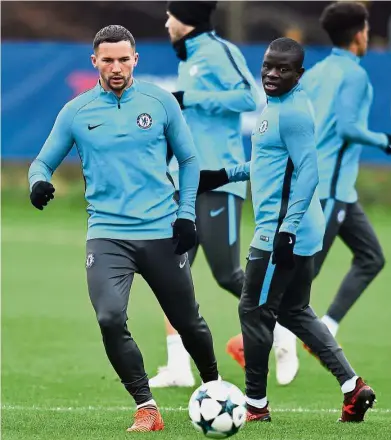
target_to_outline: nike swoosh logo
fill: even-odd
[[[223,207],[217,210],[212,210],[210,211],[210,215],[211,217],[215,217],[222,213],[225,209],[225,207]]]
[[[292,237],[289,237],[289,244],[292,244],[293,242]]]
[[[92,130],[104,124],[103,123],[96,125],[92,125],[88,124],[88,129],[91,130]]]
[[[248,260],[251,261],[263,259],[265,257],[261,256],[257,257],[253,256],[251,254],[248,256]]]
[[[186,252],[185,257],[183,263],[181,262],[179,262],[179,266],[181,270],[185,265],[188,257]]]

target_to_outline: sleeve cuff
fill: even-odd
[[[29,185],[30,191],[31,193],[32,188],[36,182],[41,181],[46,181],[45,177],[40,174],[37,173],[30,176],[29,181]]]
[[[297,228],[295,225],[287,223],[283,223],[280,228],[279,231],[280,232],[290,233],[291,234],[296,235],[297,229]]]
[[[177,213],[177,218],[186,219],[195,222],[195,212],[191,212],[191,210],[187,207],[183,207],[179,206]]]
[[[225,172],[226,171],[228,178],[229,182],[233,181],[231,180],[233,176],[234,172],[236,168],[236,166],[233,167],[227,168],[225,168]]]

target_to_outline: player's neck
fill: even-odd
[[[356,56],[359,56],[359,50],[358,46],[354,43],[352,43],[348,46],[343,47],[339,47],[342,49],[350,52]]]

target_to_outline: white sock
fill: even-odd
[[[339,327],[339,323],[334,320],[327,315],[326,315],[321,318],[321,321],[326,325],[333,336],[334,338],[336,335]]]
[[[296,336],[289,330],[282,326],[277,322],[274,331],[274,349],[277,350],[281,348],[286,349],[290,353],[292,353],[292,355],[296,355]]]
[[[267,405],[267,397],[265,397],[261,399],[253,399],[246,396],[246,402],[250,405],[256,408],[262,409],[263,408]]]
[[[358,376],[354,376],[354,377],[350,379],[343,383],[343,384],[341,387],[342,393],[348,393],[354,390],[356,386],[356,382],[358,378]]]
[[[167,342],[168,364],[168,368],[176,370],[191,370],[190,356],[183,345],[180,335],[176,334],[167,336]]]
[[[138,405],[137,404],[137,409],[147,406],[153,406],[157,407],[157,405],[154,399],[150,399],[150,400],[142,404]]]

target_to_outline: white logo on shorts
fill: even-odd
[[[179,266],[181,270],[185,265],[188,258],[188,256],[187,251],[184,255],[184,259],[183,262],[179,262]]]
[[[93,253],[88,253],[86,260],[86,269],[91,268],[94,263],[95,259]]]
[[[346,214],[345,210],[340,210],[337,215],[337,217],[338,223],[342,223],[344,221]]]

